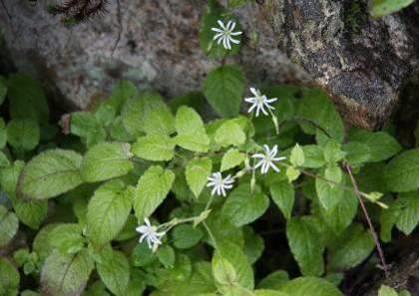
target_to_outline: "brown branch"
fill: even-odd
[[[376,247],[385,275],[386,279],[387,277],[388,279],[389,275],[388,267],[386,263],[384,253],[381,246],[379,239],[367,210],[365,205],[362,199],[361,193],[354,177],[352,171],[351,167],[347,164],[346,163],[345,167],[350,177],[353,186],[357,197],[359,201],[363,212],[368,224],[369,228],[374,240]]]

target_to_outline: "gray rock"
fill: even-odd
[[[377,20],[372,19],[367,12],[367,0],[259,0],[236,11],[246,32],[245,45],[239,56],[231,60],[241,64],[245,71],[250,85],[286,82],[296,82],[321,86],[328,92],[348,122],[370,129],[379,128],[388,118],[397,104],[401,89],[418,65],[419,48],[418,7],[411,7],[400,13]],[[202,16],[205,10],[206,0],[130,1],[121,0],[121,20],[119,24],[116,0],[109,1],[108,12],[80,25],[66,28],[60,21],[60,17],[46,13],[46,7],[52,0],[38,0],[38,5],[32,6],[25,0],[2,0],[9,13],[10,19],[4,9],[0,9],[0,24],[14,61],[21,71],[32,73],[56,86],[62,96],[76,108],[86,108],[98,92],[108,92],[119,79],[133,80],[141,88],[155,88],[169,98],[199,89],[208,72],[219,63],[206,57],[200,48],[198,35]]]

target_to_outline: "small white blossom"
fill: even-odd
[[[136,228],[136,231],[141,234],[142,234],[139,240],[141,244],[145,238],[149,248],[153,250],[154,253],[157,249],[162,243],[160,239],[162,237],[165,235],[165,232],[157,232],[157,228],[156,226],[152,226],[149,220],[150,219],[145,218],[144,220],[145,224],[140,226]]]
[[[236,22],[229,20],[226,26],[222,20],[218,20],[217,22],[218,22],[220,28],[216,28],[216,27],[211,28],[212,31],[216,32],[216,33],[213,38],[214,42],[215,40],[219,46],[222,42],[225,49],[227,49],[231,50],[232,48],[231,43],[238,44],[240,44],[240,40],[238,39],[233,38],[233,36],[237,36],[242,34],[242,32],[238,31],[235,32],[233,31],[236,25]]]
[[[273,110],[276,109],[270,104],[278,100],[275,98],[268,99],[266,95],[261,94],[259,90],[252,87],[250,90],[254,96],[254,97],[245,98],[245,101],[252,104],[248,110],[248,113],[250,113],[255,110],[256,110],[256,117],[258,117],[261,110],[264,115],[268,115],[268,113],[266,109],[265,108]]]
[[[278,162],[283,160],[287,158],[285,157],[277,157],[278,151],[278,147],[276,144],[271,150],[268,145],[264,145],[264,153],[258,153],[253,155],[252,158],[260,159],[258,163],[255,165],[254,169],[261,167],[261,174],[266,174],[271,167],[274,171],[279,172],[280,170],[275,164],[274,162]]]
[[[213,187],[211,193],[213,195],[216,193],[218,195],[226,196],[226,190],[232,189],[234,181],[234,178],[229,175],[225,178],[223,179],[222,175],[220,172],[216,172],[211,175],[208,179],[209,183],[208,181],[207,187]]]

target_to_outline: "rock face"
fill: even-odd
[[[390,114],[397,102],[403,84],[417,67],[419,42],[418,14],[414,7],[380,20],[374,20],[368,15],[366,0],[260,0],[237,11],[246,34],[245,45],[236,60],[243,66],[251,85],[285,82],[311,82],[324,88],[331,96],[348,122],[371,129],[380,127]],[[119,11],[116,0],[109,1],[108,12],[88,22],[72,27],[65,27],[60,21],[60,17],[48,14],[46,7],[52,0],[38,0],[34,6],[27,1],[2,0],[4,6],[0,6],[0,24],[12,57],[19,69],[37,76],[55,86],[61,95],[76,108],[86,108],[96,93],[109,91],[118,79],[128,79],[137,83],[139,87],[157,89],[169,98],[200,88],[206,75],[218,62],[207,58],[200,49],[198,35],[202,15],[205,10],[206,0],[130,1],[120,0]]]
[[[118,18],[117,0],[108,1],[107,12],[77,26],[67,27],[62,24],[59,16],[53,16],[47,13],[47,6],[51,1],[39,1],[34,5],[30,5],[28,1],[4,0],[10,19],[5,9],[0,8],[0,28],[2,28],[13,59],[20,70],[33,74],[56,85],[64,98],[77,108],[86,108],[96,92],[109,91],[119,79],[129,79],[142,88],[155,88],[169,98],[199,89],[208,72],[220,63],[206,57],[199,45],[199,31],[202,17],[206,7],[206,0],[132,1],[120,0],[120,23]],[[245,47],[238,59],[252,84],[282,82],[302,76],[297,69],[276,47],[276,42],[269,40],[274,37],[267,23],[262,22],[268,34],[260,34],[260,46],[250,45]],[[244,26],[258,22],[256,12],[248,15]],[[261,28],[252,27],[245,31],[250,35]],[[119,33],[120,39],[116,46]]]

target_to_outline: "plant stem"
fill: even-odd
[[[354,189],[357,197],[359,201],[363,212],[366,219],[375,243],[380,259],[385,275],[386,279],[387,277],[388,279],[389,275],[388,267],[386,263],[384,253],[383,251],[377,234],[367,210],[360,193],[359,188],[353,175],[351,167],[347,164],[345,166],[347,171],[349,175]]]

